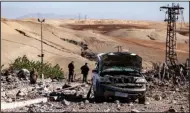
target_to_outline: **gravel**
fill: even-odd
[[[168,84],[160,85],[156,82],[149,81],[147,90],[146,95],[146,100],[145,104],[138,104],[138,101],[130,102],[125,102],[118,100],[109,101],[100,103],[96,103],[93,98],[86,100],[85,97],[90,87],[89,85],[85,85],[82,87],[64,91],[61,97],[57,96],[56,91],[60,91],[65,84],[65,82],[60,82],[55,80],[47,79],[47,83],[46,81],[45,84],[38,82],[38,84],[32,85],[29,84],[29,81],[25,80],[20,80],[15,76],[11,76],[8,81],[7,81],[5,76],[2,76],[1,81],[2,89],[7,90],[3,93],[1,89],[1,101],[10,102],[14,102],[15,96],[17,101],[21,100],[25,100],[32,99],[45,96],[44,94],[48,94],[46,96],[52,92],[55,92],[55,95],[51,96],[51,100],[46,103],[32,104],[34,105],[27,106],[20,108],[4,110],[4,112],[27,112],[31,111],[36,112],[88,112],[164,112],[168,111],[189,112],[189,103],[188,99],[189,91],[188,82],[183,86],[175,86]],[[6,91],[12,89],[19,89],[18,96],[14,95],[11,97],[7,96]],[[30,86],[34,88],[30,91],[26,92],[22,90],[23,86],[25,87]],[[66,97],[70,95],[73,95],[67,99]],[[74,96],[78,96],[78,98],[74,98]]]

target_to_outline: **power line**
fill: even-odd
[[[176,41],[177,40],[176,35],[176,22],[178,19],[178,14],[179,16],[181,12],[180,11],[185,8],[179,6],[179,3],[178,5],[174,5],[174,3],[172,3],[172,6],[164,6],[160,7],[160,11],[166,10],[165,12],[166,16],[165,21],[167,21],[167,29],[166,46],[166,55],[165,60],[166,64],[172,66],[176,66],[177,61],[178,63],[177,59],[176,46],[177,46]]]

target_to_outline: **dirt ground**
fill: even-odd
[[[71,90],[67,90],[66,95],[63,91],[64,96],[60,96],[63,98],[59,98],[59,96],[54,95],[55,100],[48,100],[48,102],[33,104],[26,106],[12,109],[0,110],[3,112],[27,112],[31,111],[36,112],[133,112],[131,111],[138,112],[166,112],[172,108],[177,112],[189,112],[189,101],[188,97],[189,93],[189,89],[188,82],[185,83],[185,85],[175,86],[167,82],[162,82],[155,78],[154,77],[153,81],[148,81],[147,88],[146,96],[146,100],[144,104],[139,104],[137,100],[130,100],[122,98],[116,98],[112,100],[103,101],[98,103],[94,101],[93,93],[91,94],[90,99],[86,99],[86,96],[91,86],[87,84],[83,84],[83,86],[79,85],[82,84],[80,80],[74,82],[70,84],[72,85],[79,86]],[[29,81],[24,80],[20,81],[15,75],[11,75],[11,82],[6,81],[6,77],[4,76],[1,77],[1,103],[8,102],[6,103],[11,103],[24,101],[32,99],[36,99],[44,96],[49,98],[54,97],[50,95],[56,92],[60,92],[63,87],[67,83],[66,80],[61,80],[61,81],[49,79],[45,79],[43,84],[41,84],[41,80],[39,78],[37,84],[33,85],[29,84]],[[77,97],[76,95],[82,95]],[[25,86],[23,89],[23,85]]]

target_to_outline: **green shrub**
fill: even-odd
[[[29,70],[30,71],[34,68],[36,69],[39,75],[40,78],[41,76],[41,63],[42,62],[38,61],[29,60],[26,56],[25,54],[23,57],[19,57],[12,63],[9,65],[13,67],[13,69],[17,69],[19,70],[24,68]],[[46,62],[47,63],[43,63],[43,73],[45,78],[60,79],[64,78],[64,73],[58,64],[57,64],[54,66],[53,67],[50,63]]]

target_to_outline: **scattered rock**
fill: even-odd
[[[85,100],[85,104],[88,104],[89,102],[89,100]]]
[[[85,94],[81,96],[83,97],[81,98],[85,98],[83,99],[87,98],[87,94]]]
[[[121,107],[119,103],[117,106],[117,110],[121,111],[120,110]]]
[[[76,90],[66,90],[62,92],[64,93],[62,94],[67,95],[75,95],[76,94]]]
[[[121,102],[118,100],[116,100],[115,103],[118,104]]]
[[[29,108],[27,112],[30,113],[34,113],[35,111],[31,108]]]
[[[163,99],[167,98],[167,94],[166,93],[162,93],[162,97]]]
[[[57,106],[54,108],[58,109],[62,109],[62,107],[61,106]]]
[[[130,101],[129,106],[133,106],[133,102],[132,104]]]
[[[22,91],[20,89],[16,95],[17,96],[25,96],[26,94]]]
[[[177,112],[177,110],[176,110],[172,107],[170,107],[168,111],[169,112]]]
[[[12,100],[13,99],[9,98],[8,97],[7,102],[12,102]]]
[[[84,102],[80,102],[79,105],[80,106],[79,109],[84,109],[85,107],[84,106]]]
[[[61,88],[57,88],[56,90],[61,90]]]
[[[176,104],[178,102],[176,100],[172,100],[172,104]]]
[[[59,96],[50,96],[49,99],[51,101],[57,101],[58,97]]]
[[[140,111],[136,109],[132,109],[131,112],[132,113],[136,113],[140,112]]]
[[[108,108],[109,109],[107,109],[103,112],[110,112],[112,110]]]
[[[50,78],[48,78],[43,81],[47,82],[52,82],[52,79]]]
[[[19,74],[17,74],[20,79],[28,80],[26,79],[29,78],[30,76],[30,71],[26,69],[22,69],[17,73]]]
[[[158,101],[162,100],[162,97],[159,95],[155,95],[154,99]]]
[[[175,88],[175,92],[176,90],[178,93],[179,89],[180,88]]]
[[[47,105],[51,107],[53,107],[53,104],[48,102]]]
[[[67,106],[71,105],[70,104],[70,102],[64,99],[62,102],[62,104],[66,105]]]
[[[62,87],[62,89],[70,87],[72,87],[68,84],[64,84]]]
[[[180,112],[185,112],[185,107],[183,106],[181,106],[180,110],[182,111]]]
[[[150,104],[147,100],[145,103],[145,105],[149,105]]]
[[[50,90],[46,87],[44,87],[43,90],[48,92]]]
[[[37,84],[41,87],[45,86],[44,85],[44,82],[41,81]]]
[[[87,84],[85,84],[85,87],[88,88],[90,86]]]
[[[56,79],[52,79],[52,82],[57,82],[57,80]]]
[[[6,95],[6,93],[5,92],[1,92],[1,97],[5,97]]]
[[[6,78],[6,81],[9,82],[13,82],[12,76],[10,75],[9,74]]]
[[[75,112],[77,111],[73,108],[72,111]]]
[[[3,90],[5,89],[1,87],[1,92],[5,91]]]

